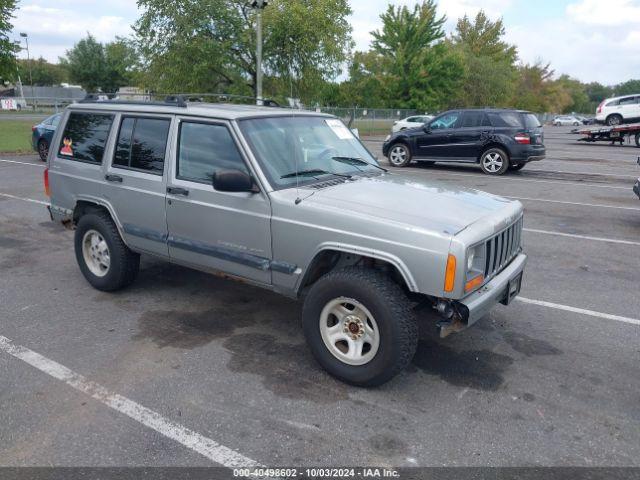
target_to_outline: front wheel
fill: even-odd
[[[393,166],[398,167],[404,167],[408,165],[411,161],[411,153],[409,147],[406,145],[401,143],[397,143],[390,148],[388,157],[389,161]]]
[[[483,172],[490,175],[502,175],[509,169],[509,159],[507,153],[501,149],[497,148],[491,148],[482,154],[480,161],[480,165]]]
[[[306,339],[315,358],[326,371],[342,381],[359,386],[376,386],[385,383],[405,368],[411,361],[417,348],[418,336],[417,322],[410,302],[403,290],[386,275],[374,270],[356,267],[351,267],[330,272],[313,285],[305,300],[303,310],[303,328]]]

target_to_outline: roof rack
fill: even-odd
[[[249,100],[253,103],[257,100],[253,97],[229,94],[172,94],[166,95],[163,101],[145,100],[127,100],[116,98],[110,98],[110,94],[96,93],[89,93],[78,103],[101,103],[131,105],[151,105],[174,106],[186,108],[189,103],[207,103],[204,98],[211,97],[221,100],[221,102],[236,100]],[[263,106],[277,108],[281,106],[274,100],[265,98],[262,102]],[[157,94],[140,94],[151,97],[151,95],[158,96]]]

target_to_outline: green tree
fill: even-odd
[[[125,39],[117,38],[114,42],[104,45],[97,40],[89,33],[86,38],[81,40],[70,50],[66,51],[66,57],[60,59],[60,63],[68,72],[71,81],[79,84],[86,90],[90,92],[102,91],[108,93],[116,92],[122,86],[129,85],[134,79],[138,62],[136,52],[131,43]]]
[[[8,36],[12,29],[11,20],[16,7],[16,0],[0,0],[0,80],[13,78],[16,68],[16,55],[18,48],[10,39]]]
[[[596,105],[603,101],[603,100],[612,96],[613,92],[612,88],[608,86],[604,86],[597,82],[593,82],[585,85],[585,91],[592,105]]]
[[[53,86],[68,81],[68,72],[62,65],[50,63],[42,57],[37,59],[27,60],[19,60],[18,65],[18,70],[22,78],[28,78],[29,72],[31,70],[34,85],[39,86]]]
[[[502,19],[492,22],[481,9],[472,22],[467,15],[457,21],[456,30],[451,38],[455,51],[460,55],[464,69],[464,74],[461,87],[458,92],[457,103],[461,106],[507,106],[512,96],[517,73],[516,65],[517,55],[517,49],[503,40],[505,30]]]
[[[144,81],[153,88],[168,91],[193,91],[237,93],[255,95],[256,78],[255,33],[256,12],[243,0],[221,2],[217,0],[180,0],[174,3],[163,0],[139,0],[138,4],[145,10],[135,26],[138,41],[148,73]],[[263,12],[263,49],[265,86],[279,90],[266,92],[271,96],[277,94],[303,96],[319,84],[336,76],[352,47],[351,29],[347,19],[351,12],[347,0],[320,0],[302,2],[298,0],[272,0]]]
[[[382,30],[373,32],[373,51],[379,55],[376,75],[384,90],[385,100],[389,106],[433,111],[447,107],[457,88],[462,71],[462,67],[458,58],[443,41],[445,36],[443,26],[447,17],[437,15],[435,0],[426,0],[410,9],[405,6],[399,7],[389,6],[386,12],[381,15]]]
[[[618,96],[634,94],[640,94],[640,80],[636,79],[633,79],[620,84],[615,87],[615,94]]]
[[[562,113],[590,113],[593,109],[584,84],[578,80],[572,78],[567,75],[561,75],[556,82],[561,89],[570,97],[570,102],[562,111]]]

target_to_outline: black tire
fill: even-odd
[[[640,133],[636,133],[635,138],[635,142],[637,147],[640,147]]]
[[[395,143],[389,148],[388,157],[389,162],[392,166],[399,167],[405,167],[411,162],[412,156],[410,148],[406,144],[402,143]]]
[[[623,120],[622,116],[618,114],[611,114],[613,115],[609,115],[606,119],[606,125],[610,126],[614,126],[622,124]]]
[[[385,274],[371,269],[356,267],[349,267],[328,273],[314,284],[305,299],[303,310],[303,328],[306,339],[315,358],[326,371],[335,377],[349,384],[366,387],[377,386],[388,381],[409,365],[416,351],[418,340],[418,327],[411,303],[402,289]],[[322,337],[320,322],[322,311],[330,302],[335,301],[341,297],[352,299],[361,303],[373,316],[379,332],[379,346],[373,357],[366,363],[359,365],[351,365],[340,360],[329,350]]]
[[[482,153],[480,160],[480,167],[485,174],[492,175],[503,175],[509,168],[510,163],[508,154],[503,150],[499,148],[491,148]],[[498,167],[496,163],[492,168],[488,163],[492,158],[494,159],[499,156],[500,166]]]
[[[128,248],[123,241],[110,215],[104,211],[96,210],[82,216],[77,224],[74,241],[76,258],[81,271],[88,282],[96,289],[109,292],[119,290],[133,283],[139,272],[140,256]],[[91,271],[83,255],[83,241],[86,233],[92,230],[98,232],[105,241],[109,251],[110,263],[105,276],[98,276]]]
[[[523,164],[510,165],[509,169],[513,171],[518,171],[522,169],[526,166],[526,163],[521,163]]]
[[[39,140],[37,145],[38,149],[38,153],[41,160],[41,161],[46,162],[47,160],[49,147],[49,143],[44,139],[40,139],[42,140]]]

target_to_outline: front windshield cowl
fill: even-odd
[[[275,190],[300,186],[326,180],[333,177],[351,177],[384,170],[370,153],[341,120],[332,117],[294,114],[292,115],[255,118],[238,121],[240,129],[267,179]]]

